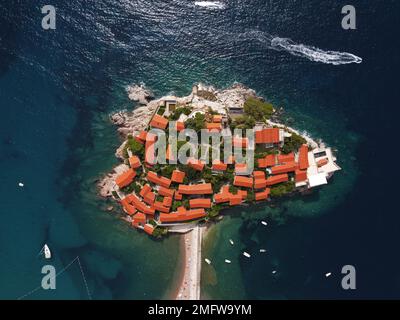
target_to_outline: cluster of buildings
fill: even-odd
[[[119,196],[123,209],[131,218],[132,226],[142,229],[151,236],[157,226],[167,227],[192,221],[203,219],[207,216],[207,210],[217,203],[232,206],[239,205],[246,201],[249,192],[254,193],[255,201],[264,201],[270,198],[271,188],[282,183],[293,181],[297,190],[304,190],[328,183],[327,179],[336,171],[340,169],[336,164],[330,148],[317,148],[311,151],[307,144],[302,145],[298,151],[288,154],[269,154],[262,158],[257,160],[257,170],[250,172],[245,164],[236,162],[232,155],[227,163],[217,160],[210,165],[213,174],[220,174],[225,172],[230,165],[234,170],[234,179],[226,183],[219,192],[214,193],[211,183],[202,183],[198,181],[185,184],[185,172],[174,170],[171,177],[162,177],[152,170],[153,165],[152,160],[148,155],[154,153],[150,150],[157,138],[144,130],[134,138],[145,146],[146,154],[142,162],[137,155],[130,154],[129,163],[130,169],[118,176],[115,180],[115,190]],[[281,128],[270,128],[258,126],[255,133],[255,144],[267,148],[283,146],[286,131]],[[207,129],[222,131],[227,126],[224,122],[226,116],[217,114],[211,117],[205,125]],[[145,174],[138,182],[141,186],[139,194],[133,193],[126,195],[120,190],[135,182],[138,169]],[[155,114],[149,124],[150,128],[166,129],[169,123],[168,119],[160,115]],[[195,159],[189,159],[187,165],[197,171],[203,171],[206,165],[203,161]],[[233,146],[248,147],[247,138],[233,137]],[[177,131],[182,131],[185,127],[184,121],[176,121]],[[188,201],[188,207],[182,205],[184,199]],[[167,149],[167,158],[171,157]]]

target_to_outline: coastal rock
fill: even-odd
[[[112,192],[114,189],[114,185],[116,177],[129,169],[129,168],[130,167],[125,164],[121,164],[116,167],[115,167],[113,171],[105,176],[98,184],[98,186],[100,190],[99,194],[103,197],[108,197],[112,196]]]
[[[136,85],[135,83],[134,85],[130,85],[126,87],[126,90],[128,94],[129,99],[143,105],[147,104],[154,97],[153,93],[149,90],[145,88],[144,84]]]

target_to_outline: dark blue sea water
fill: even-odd
[[[398,125],[399,1],[351,1],[357,10],[357,30],[346,31],[341,28],[341,9],[348,1],[299,1],[223,0],[219,10],[196,6],[193,1],[90,0],[84,1],[50,1],[57,8],[57,30],[45,31],[41,28],[41,1],[0,2],[0,102],[2,123],[0,127],[0,299],[140,299],[165,297],[179,271],[179,239],[173,236],[161,242],[154,241],[131,229],[114,215],[103,211],[109,204],[97,196],[95,182],[117,162],[113,154],[120,141],[107,116],[113,111],[134,108],[125,93],[127,84],[143,82],[159,96],[169,93],[188,94],[195,82],[204,82],[223,88],[237,81],[243,83],[284,109],[283,121],[321,139],[337,150],[338,163],[344,169],[334,177],[330,185],[311,197],[290,199],[273,208],[261,206],[234,210],[211,231],[203,252],[214,261],[212,268],[203,267],[203,294],[211,298],[293,299],[297,298],[400,298],[400,260],[397,255],[400,236],[400,218],[397,206],[399,174],[396,170]],[[298,44],[354,54],[364,59],[361,64],[334,65],[315,61],[271,48],[271,40],[276,37],[289,38]],[[78,256],[89,288],[89,296],[78,262],[73,264],[57,278],[57,291],[38,290],[24,297],[41,283],[41,268],[46,262],[36,255],[46,241],[52,249],[55,258],[51,261],[59,272]],[[340,289],[341,267],[347,264],[355,265],[357,272],[357,289],[351,292]],[[232,260],[231,269],[217,258],[224,256]],[[247,260],[239,253],[244,250],[251,252],[254,259]],[[270,227],[261,227],[260,219],[270,220]],[[267,255],[257,254],[258,248],[267,248]],[[227,241],[232,237],[237,245],[232,249]],[[25,184],[24,188],[17,187],[20,180]]]

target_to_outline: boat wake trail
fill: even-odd
[[[194,5],[200,7],[212,9],[223,9],[225,8],[225,4],[219,1],[195,1]]]
[[[312,46],[308,46],[303,44],[298,44],[294,43],[291,39],[275,37],[271,41],[271,45],[273,49],[284,50],[288,52],[293,55],[297,56],[304,57],[312,61],[325,63],[328,64],[338,65],[354,63],[358,63],[358,64],[362,62],[362,58],[350,53],[345,52],[331,51],[326,51]]]
[[[326,64],[339,65],[355,63],[359,64],[362,62],[362,58],[348,52],[330,51],[325,51],[319,48],[302,44],[298,44],[288,38],[274,37],[271,35],[257,31],[253,31],[245,34],[245,38],[250,39],[255,39],[263,44],[267,45],[268,49],[271,49],[279,51],[286,51],[291,54],[296,56],[303,57],[315,62],[325,63]]]

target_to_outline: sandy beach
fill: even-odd
[[[184,266],[180,284],[175,294],[175,300],[200,300],[200,286],[201,264],[201,248],[202,236],[203,232],[202,227],[196,226],[195,228],[187,233],[183,237],[183,245],[184,249],[183,256]]]

